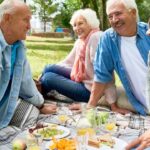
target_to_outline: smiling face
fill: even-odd
[[[27,32],[30,28],[30,26],[31,12],[27,6],[24,6],[19,8],[12,14],[8,14],[10,15],[9,18],[9,25],[11,29],[10,30],[12,36],[17,40],[25,40],[26,38],[26,34]]]
[[[78,17],[77,18],[74,23],[73,25],[73,29],[76,34],[78,37],[79,38],[84,40],[88,35],[92,29],[91,27],[84,18],[85,17],[80,16]]]
[[[136,33],[136,10],[134,9],[127,9],[121,2],[119,3],[114,3],[110,5],[107,9],[107,13],[109,21],[111,25],[118,34],[122,36],[134,36]]]

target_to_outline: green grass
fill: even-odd
[[[59,61],[64,59],[65,57],[69,52],[72,49],[73,45],[74,42],[69,38],[54,38],[50,38],[32,37],[27,37],[26,44],[26,45],[28,49],[27,54],[28,60],[29,60],[32,72],[34,78],[37,78],[41,73],[43,69],[46,64],[51,64],[59,62]]]
[[[29,60],[32,72],[34,78],[38,78],[38,77],[41,73],[43,69],[46,64],[54,64],[64,59],[70,51],[72,49],[74,41],[71,40],[71,38],[47,38],[35,37],[29,36],[26,41],[26,45],[28,49],[27,54],[28,60]],[[117,75],[115,73],[116,79],[116,83],[117,85],[121,85],[120,80],[119,80]]]

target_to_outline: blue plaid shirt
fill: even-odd
[[[125,70],[122,63],[120,51],[121,37],[111,28],[107,30],[106,30],[100,40],[95,58],[94,65],[95,76],[94,77],[94,81],[104,83],[110,82],[112,79],[112,72],[115,70],[117,73],[126,91],[126,93],[130,102],[137,112],[143,115],[146,115],[146,109],[136,98],[132,92],[130,84],[130,81],[129,81]],[[148,53],[150,49],[150,37],[146,35],[146,32],[148,28],[147,24],[140,22],[137,24],[137,28],[136,43],[137,47],[146,65],[147,65]]]

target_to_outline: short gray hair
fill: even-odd
[[[73,14],[71,19],[70,22],[71,25],[74,26],[75,21],[77,18],[81,16],[87,21],[88,25],[90,25],[92,29],[97,28],[99,28],[100,23],[97,17],[96,12],[91,9],[87,8],[85,9],[81,9],[74,12],[74,14]]]
[[[3,18],[4,14],[13,14],[16,10],[16,6],[22,6],[26,4],[22,1],[20,0],[4,0],[0,5],[0,22]]]
[[[136,17],[137,23],[139,21],[139,17],[137,5],[135,1],[136,0],[107,0],[106,7],[106,11],[108,15],[108,7],[114,3],[122,3],[126,8],[127,9],[135,9],[136,11]]]

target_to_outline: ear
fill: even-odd
[[[135,16],[136,16],[136,12],[137,14],[136,9],[131,9],[130,12]]]
[[[3,18],[4,22],[9,22],[11,19],[11,15],[9,14],[4,14]]]

